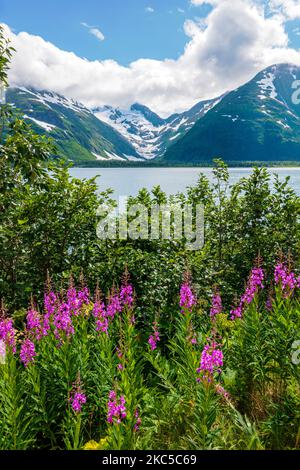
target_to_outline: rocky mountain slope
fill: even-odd
[[[188,132],[201,117],[202,117],[219,102],[221,98],[200,102],[189,110],[180,114],[175,114],[166,119],[163,119],[146,107],[137,103],[131,106],[130,110],[123,110],[109,106],[94,109],[93,112],[98,119],[112,126],[126,138],[133,146],[138,154],[147,159],[152,159],[163,155],[168,147],[176,142]]]
[[[226,95],[219,103],[197,122],[185,136],[168,148],[163,158],[164,162],[196,163],[211,162],[214,157],[219,156],[229,162],[278,161],[300,161],[300,105],[295,100],[296,88],[300,89],[300,83],[295,82],[300,79],[300,68],[287,64],[282,64],[270,67],[261,72],[251,81]]]
[[[296,98],[300,98],[300,67],[288,64],[280,64],[265,69],[244,85],[215,99],[200,102],[186,112],[172,115],[166,119],[162,118],[142,104],[135,103],[127,110],[112,107],[108,105],[89,110],[81,104],[52,92],[21,88],[12,88],[7,91],[7,101],[20,109],[24,116],[35,128],[38,132],[52,136],[55,140],[60,155],[77,163],[99,160],[99,164],[105,161],[118,160],[122,162],[156,160],[162,163],[173,164],[202,164],[211,163],[214,157],[222,157],[225,161],[237,164],[256,161],[300,161],[300,106]]]
[[[96,118],[92,112],[81,104],[54,93],[22,88],[8,88],[6,95],[6,101],[21,110],[25,119],[29,121],[37,132],[51,136],[55,141],[58,154],[77,163],[84,161],[104,161],[113,159],[125,161],[132,160],[141,159],[135,149],[129,141],[112,127]]]

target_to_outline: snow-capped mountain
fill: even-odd
[[[37,132],[49,135],[55,139],[59,155],[79,163],[91,161],[107,162],[117,160],[124,163],[131,161],[142,161],[156,159],[160,162],[170,164],[211,163],[216,156],[222,157],[226,162],[281,161],[300,161],[300,83],[300,67],[288,64],[279,64],[265,69],[244,85],[218,98],[200,102],[186,112],[172,115],[166,119],[162,118],[142,104],[135,103],[127,110],[105,106],[94,109],[89,109],[75,101],[51,92],[22,88],[12,88],[7,91],[7,101],[21,110],[25,119],[32,124]]]
[[[228,162],[279,161],[300,161],[300,106],[293,97],[300,88],[300,67],[288,64],[280,64],[269,67],[258,74],[249,82],[224,96],[222,100],[202,118],[198,120],[191,130],[176,143],[168,148],[163,158],[168,162],[182,162],[197,163],[210,162],[218,155]]]
[[[221,98],[210,100],[202,101],[186,112],[179,114],[175,114],[166,119],[160,117],[145,106],[141,105],[137,103],[131,106],[129,110],[123,110],[109,106],[100,107],[93,110],[96,117],[100,120],[112,126],[132,144],[138,154],[147,159],[151,159],[163,155],[168,147],[187,133],[199,119],[203,116],[219,102]]]
[[[82,104],[52,92],[21,88],[8,88],[6,95],[6,99],[8,103],[21,110],[25,119],[30,122],[38,133],[46,134],[54,139],[59,155],[76,162],[99,160],[100,161],[118,160],[125,161],[142,159],[131,144],[112,127],[97,119],[91,111]]]
[[[101,121],[111,126],[126,138],[133,146],[138,154],[149,159],[156,157],[160,149],[160,126],[155,126],[145,117],[143,113],[137,110],[133,106],[128,110],[122,110],[109,106],[105,106],[93,110],[95,116]]]

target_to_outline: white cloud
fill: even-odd
[[[184,14],[185,12],[185,10],[179,7],[177,9],[178,12]]]
[[[95,37],[101,41],[102,41],[106,38],[105,37],[101,31],[99,29],[95,28],[91,28],[90,31],[91,34],[95,36]]]
[[[89,29],[89,33],[95,36],[98,40],[103,41],[105,38],[104,34],[99,30],[99,28],[92,26],[91,26],[84,22],[82,22],[81,25]]]
[[[155,11],[154,8],[153,8],[149,6],[145,8],[145,11],[149,13],[153,13]]]
[[[285,18],[289,20],[293,20],[299,18],[300,18],[300,5],[299,0],[270,0],[269,5],[271,11],[279,13],[285,16]]]
[[[193,20],[192,20],[189,19],[184,22],[184,31],[187,36],[191,38],[195,37],[197,34],[201,33],[201,31],[198,23],[197,23]]]
[[[115,106],[126,107],[137,101],[148,106],[163,116],[186,109],[202,99],[214,97],[224,92],[235,88],[253,77],[257,72],[274,63],[289,62],[300,65],[300,52],[289,47],[289,39],[285,30],[285,20],[282,15],[265,15],[261,6],[255,4],[250,0],[222,0],[203,21],[189,20],[184,23],[184,30],[188,37],[186,46],[181,56],[176,60],[167,59],[163,60],[140,59],[133,62],[128,66],[123,66],[113,60],[91,61],[79,57],[73,53],[64,51],[40,37],[23,32],[16,34],[6,28],[16,50],[11,66],[9,78],[12,85],[32,86],[41,89],[48,89],[76,99],[89,106],[97,106],[108,104]]]

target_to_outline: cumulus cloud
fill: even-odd
[[[295,19],[300,18],[300,5],[299,0],[270,0],[270,10],[277,13],[284,15],[286,19],[290,20],[294,20]]]
[[[153,7],[152,7],[149,6],[145,8],[145,11],[149,13],[153,13],[155,11]]]
[[[91,61],[79,57],[73,53],[64,51],[40,37],[23,32],[15,34],[6,26],[6,33],[11,39],[16,51],[11,66],[9,77],[11,85],[48,89],[76,99],[91,107],[109,104],[113,106],[128,107],[134,102],[141,102],[163,116],[186,109],[202,99],[208,99],[235,88],[250,79],[263,68],[275,63],[288,62],[300,65],[300,52],[289,47],[289,39],[285,30],[285,23],[282,14],[265,15],[261,5],[249,0],[222,0],[216,5],[205,19],[185,21],[184,28],[187,38],[187,43],[180,57],[176,60],[167,59],[163,60],[141,59],[134,61],[128,66],[123,66],[113,60]]]
[[[104,34],[99,30],[99,28],[92,26],[91,26],[84,22],[82,22],[81,25],[89,29],[89,33],[95,36],[98,40],[103,41],[105,38]]]

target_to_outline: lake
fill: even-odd
[[[98,182],[99,189],[104,190],[111,187],[114,191],[114,197],[136,195],[140,189],[144,187],[150,190],[156,185],[160,185],[163,191],[169,194],[174,194],[179,191],[185,191],[186,187],[192,185],[197,181],[199,173],[202,172],[212,181],[213,177],[212,172],[212,168],[177,168],[72,168],[70,171],[71,175],[78,178],[90,178],[99,175]],[[300,196],[300,167],[294,168],[271,168],[270,172],[279,174],[283,178],[290,175],[290,184]],[[241,178],[250,174],[252,170],[251,168],[229,168],[230,176],[230,185],[236,182]]]

